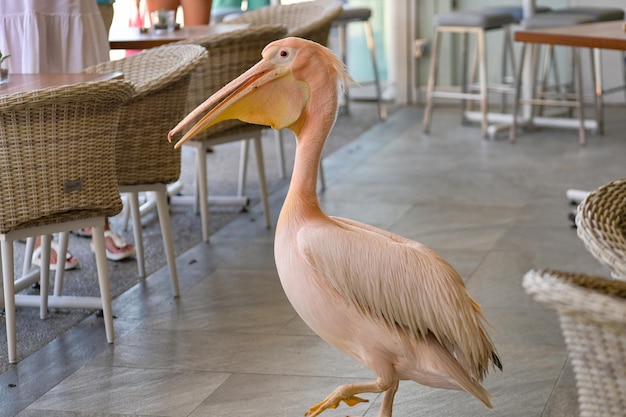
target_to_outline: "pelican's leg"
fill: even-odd
[[[327,397],[321,402],[310,408],[305,414],[306,417],[313,417],[317,416],[325,410],[329,408],[337,408],[341,401],[345,402],[349,406],[354,406],[359,403],[364,402],[368,402],[368,400],[356,396],[356,394],[364,393],[368,392],[373,393],[378,393],[390,390],[391,387],[393,392],[390,396],[386,393],[383,402],[383,407],[388,408],[391,412],[391,403],[399,382],[395,381],[386,381],[379,378],[375,381],[362,383],[348,384],[339,386]],[[387,417],[384,413],[380,415]]]
[[[393,401],[399,385],[399,381],[395,380],[391,385],[388,390],[384,392],[381,408],[380,407],[379,417],[391,417],[392,413]]]

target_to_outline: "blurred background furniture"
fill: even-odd
[[[613,417],[622,415],[626,405],[626,282],[616,281],[580,274],[545,270],[543,271],[531,270],[524,276],[523,283],[525,290],[537,300],[556,309],[575,375],[578,396],[580,416],[587,417]]]
[[[340,56],[344,64],[348,65],[348,35],[347,33],[348,25],[352,23],[362,23],[371,61],[374,78],[375,98],[352,97],[352,100],[369,101],[377,101],[380,120],[386,120],[387,116],[387,111],[382,96],[382,92],[375,49],[373,30],[371,25],[370,18],[372,14],[372,10],[367,7],[354,6],[347,4],[346,0],[343,0],[342,11],[334,20],[332,26],[337,29],[337,33],[339,42]],[[348,89],[344,89],[344,102],[343,107],[347,114],[349,111],[349,103],[351,99]]]
[[[181,167],[181,156],[167,140],[167,132],[184,117],[189,83],[193,70],[207,59],[207,52],[199,46],[176,44],[150,49],[117,61],[105,62],[85,69],[87,73],[123,72],[125,81],[132,83],[135,88],[135,93],[130,101],[123,106],[119,125],[114,135],[116,146],[116,174],[120,192],[126,193],[132,219],[139,275],[145,278],[145,266],[141,219],[138,196],[139,192],[151,192],[155,195],[164,248],[169,270],[173,296],[179,296],[178,280],[167,196],[167,185],[179,179]]]
[[[262,201],[267,228],[271,225],[261,139],[262,126],[245,123],[238,120],[234,120],[221,123],[208,129],[183,145],[195,149],[196,169],[196,182],[194,206],[199,208],[201,219],[203,241],[210,241],[209,203],[238,204],[246,205],[245,188],[248,146],[251,141],[254,146]],[[185,114],[190,112],[214,93],[258,62],[261,58],[261,52],[268,43],[284,36],[287,30],[281,25],[253,25],[248,28],[219,35],[195,39],[190,41],[207,50],[210,58],[196,68],[191,79]],[[230,142],[241,142],[241,154],[238,191],[236,198],[224,196],[209,196],[207,177],[206,153],[211,147]],[[170,197],[172,204],[190,204],[189,198],[174,195]],[[178,124],[174,123],[170,128]]]
[[[591,192],[587,196],[579,205],[576,217],[577,233],[587,248],[600,262],[609,267],[613,278],[626,281],[626,179],[619,179],[606,184]]]
[[[479,101],[480,107],[481,136],[486,138],[488,125],[488,90],[496,90],[504,92],[512,91],[510,86],[505,85],[505,79],[498,84],[492,83],[488,84],[487,75],[487,56],[485,36],[487,32],[496,29],[502,29],[505,34],[505,41],[511,42],[509,26],[514,22],[513,16],[508,13],[492,12],[488,10],[477,10],[473,11],[462,11],[440,14],[435,16],[435,31],[433,39],[433,47],[429,73],[423,122],[423,133],[429,133],[432,112],[435,98],[439,98],[461,100],[462,115],[463,123],[467,120],[466,105],[470,101]],[[437,81],[441,38],[443,33],[461,34],[461,55],[462,59],[460,85],[456,89],[441,88]],[[474,62],[477,62],[478,70],[478,84],[476,88],[470,84],[474,82],[475,74],[470,75],[470,82],[468,82],[468,67],[467,63],[468,43],[467,37],[470,33],[476,36],[476,48]],[[513,48],[511,44],[506,50],[510,54],[509,59],[513,62]]]
[[[584,144],[586,140],[585,131],[589,130],[602,134],[604,130],[604,95],[623,89],[626,85],[626,78],[622,87],[604,88],[600,49],[619,49],[624,47],[609,46],[606,42],[605,35],[613,37],[612,41],[618,40],[622,33],[616,31],[603,33],[611,24],[593,25],[599,22],[610,22],[621,23],[625,12],[619,8],[591,7],[573,7],[563,9],[556,9],[541,15],[536,15],[523,20],[524,31],[518,31],[515,35],[516,40],[524,42],[523,50],[527,42],[532,44],[532,63],[526,69],[533,73],[529,75],[521,74],[519,81],[530,80],[529,92],[533,95],[521,99],[523,104],[531,105],[531,110],[524,118],[524,125],[534,125],[578,128],[580,144]],[[595,119],[584,118],[584,107],[585,103],[582,88],[582,69],[580,63],[580,52],[574,47],[572,63],[573,82],[561,84],[553,49],[559,45],[590,48],[591,76],[594,88]],[[553,106],[578,110],[576,119],[560,117],[543,117],[543,106]],[[541,79],[541,87],[537,90],[538,46],[545,43],[544,60]],[[548,86],[548,80],[550,72],[554,72],[555,86],[551,92]],[[526,29],[544,32],[540,35],[526,35]],[[585,27],[583,32],[573,27],[582,24],[593,24]],[[510,131],[510,140],[515,141],[516,129]],[[625,66],[622,58],[622,71],[626,77]],[[581,39],[580,35],[588,36],[588,40]],[[537,112],[532,106],[538,106]],[[595,38],[593,42],[585,42]]]
[[[128,83],[118,80],[81,83],[0,96],[0,164],[3,173],[0,177],[0,248],[2,255],[2,277],[9,362],[17,362],[15,306],[40,306],[40,318],[46,318],[48,307],[94,309],[102,309],[104,317],[107,341],[112,343],[114,339],[108,269],[105,250],[103,225],[106,217],[116,215],[122,208],[115,172],[115,143],[108,137],[117,127],[121,105],[129,99],[133,89]],[[40,296],[16,294],[32,283],[34,279],[14,280],[14,241],[42,234],[42,265],[49,265],[50,233],[63,232],[90,226],[93,231],[100,293],[98,297],[48,296],[49,282],[49,268],[42,268],[40,272]]]
[[[233,19],[228,20],[228,23],[240,24],[245,23],[252,25],[283,25],[287,30],[286,37],[301,37],[328,46],[328,39],[332,24],[342,11],[341,4],[336,0],[314,0],[299,3],[280,5],[273,5],[242,14]],[[276,144],[279,157],[279,177],[286,178],[285,162],[282,138],[282,131],[276,131]],[[320,174],[321,189],[325,187],[323,169],[320,169]]]

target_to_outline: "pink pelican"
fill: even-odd
[[[323,146],[336,120],[339,82],[345,87],[352,81],[340,60],[328,49],[316,43],[298,38],[286,38],[271,43],[263,49],[261,61],[213,95],[181,121],[169,134],[170,138],[200,116],[205,115],[176,143],[175,148],[198,133],[221,121],[231,119],[292,130],[296,136],[297,146],[291,183],[277,223],[274,248],[277,270],[284,290],[293,307],[305,323],[322,338],[369,368],[377,375],[377,380],[342,385],[307,411],[306,416],[313,417],[343,401],[350,407],[366,400],[357,395],[364,393],[384,393],[379,417],[391,417],[394,396],[401,380],[410,380],[431,387],[466,391],[491,408],[491,396],[481,384],[490,366],[503,369],[494,345],[483,324],[485,319],[478,304],[470,297],[461,278],[451,265],[432,250],[419,243],[360,222],[326,215],[320,207],[316,190],[318,171]]]

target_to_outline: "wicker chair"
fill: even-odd
[[[610,267],[612,278],[626,280],[626,179],[619,179],[611,182],[590,193],[578,206],[576,221],[578,235],[583,241],[587,249],[601,262]]]
[[[187,105],[188,113],[229,82],[244,72],[260,60],[263,48],[269,43],[284,36],[286,31],[282,26],[270,25],[261,25],[226,33],[188,41],[207,49],[210,59],[196,68],[190,83]],[[206,155],[207,149],[225,143],[241,141],[242,147],[242,160],[246,161],[249,140],[254,143],[261,191],[261,197],[264,208],[266,225],[270,227],[269,203],[265,176],[261,140],[262,126],[249,124],[236,120],[229,120],[212,127],[183,145],[195,149],[196,160],[197,196],[196,203],[200,210],[203,241],[209,241],[210,235],[208,202],[241,201],[245,186],[245,170],[240,170],[238,198],[212,196],[210,199],[208,193]],[[183,197],[171,196],[172,204],[182,203],[186,204],[190,201]],[[242,162],[240,166],[245,169],[246,163]]]
[[[134,85],[137,94],[123,107],[120,121],[116,136],[116,154],[117,176],[120,192],[127,193],[132,218],[139,273],[141,277],[145,277],[145,266],[141,221],[138,196],[139,192],[154,192],[166,256],[170,274],[173,295],[178,297],[179,291],[175,257],[167,197],[167,185],[179,179],[181,167],[181,156],[167,140],[167,133],[184,115],[189,81],[193,70],[207,58],[207,51],[195,45],[172,45],[147,50],[141,53],[116,61],[105,62],[86,69],[85,72],[96,73],[117,71],[124,73],[124,79]]]
[[[107,340],[113,342],[114,334],[103,226],[106,217],[116,215],[122,208],[116,177],[114,158],[115,147],[109,136],[117,127],[121,105],[131,97],[133,90],[129,84],[119,80],[83,83],[62,87],[37,90],[31,92],[0,96],[0,193],[0,243],[9,363],[17,362],[15,306],[39,306],[41,319],[47,317],[47,307],[95,309],[103,311]],[[49,296],[49,268],[43,268],[35,278],[40,280],[41,296],[16,294],[33,283],[33,277],[14,280],[14,241],[32,236],[42,235],[42,265],[48,265],[50,253],[50,234],[91,226],[94,237],[100,296],[96,297]]]
[[[330,31],[333,23],[342,11],[342,4],[336,0],[314,0],[291,4],[264,7],[250,12],[244,13],[237,17],[228,21],[228,23],[239,24],[247,23],[252,25],[269,24],[280,24],[287,27],[287,37],[298,37],[311,40],[320,44],[327,46]],[[284,152],[282,144],[282,136],[280,131],[276,131],[276,144],[279,157],[279,177],[286,178],[285,169]],[[323,170],[320,168],[320,178],[323,190],[325,185]]]
[[[523,282],[525,290],[538,301],[548,304],[557,310],[562,330],[571,359],[577,385],[580,415],[584,417],[614,417],[623,416],[626,409],[626,282],[611,280],[579,274],[550,271],[538,271],[532,270],[525,275]]]

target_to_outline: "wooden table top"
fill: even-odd
[[[624,28],[625,21],[610,21],[608,22],[602,22],[563,27],[522,30],[516,31],[514,37],[515,41],[580,47],[607,49],[626,50],[626,32]]]
[[[0,85],[0,95],[12,94],[26,92],[34,90],[86,82],[99,81],[104,81],[114,79],[123,79],[123,74],[120,72],[114,72],[110,73],[53,73],[23,74],[9,74],[9,83]]]
[[[243,29],[250,25],[244,24],[209,24],[211,25],[184,26],[179,29],[172,32],[168,32],[158,33],[151,29],[143,31],[138,28],[127,28],[116,30],[110,34],[109,39],[110,49],[130,49],[134,50],[147,49],[174,42],[230,32]]]

